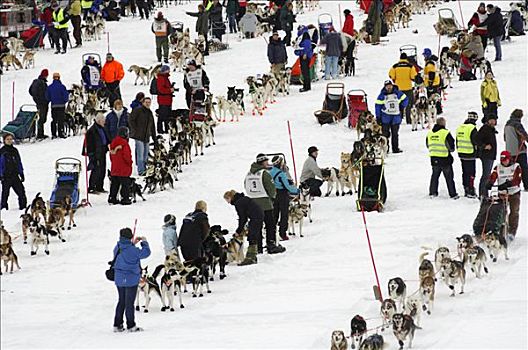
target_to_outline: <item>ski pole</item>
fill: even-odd
[[[291,131],[290,122],[289,120],[287,121],[290,144],[291,151],[293,164],[294,174],[295,181],[295,185],[297,185],[297,178],[296,165],[295,161],[293,145]]]
[[[379,294],[379,301],[382,302],[383,300],[381,289],[380,285],[376,266],[372,249],[369,234],[365,215],[363,206],[361,204],[361,209],[365,230],[366,235],[370,253],[372,263],[376,280],[378,292]]]

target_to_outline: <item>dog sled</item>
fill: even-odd
[[[1,134],[8,133],[12,134],[17,142],[34,139],[36,135],[36,126],[38,118],[38,111],[35,105],[25,104],[21,106],[19,111],[15,119],[7,124],[2,130]]]
[[[191,98],[191,102],[189,112],[189,123],[200,124],[210,119],[211,115],[211,110],[210,99],[207,92],[203,89],[198,89],[192,94]]]
[[[368,110],[367,95],[365,91],[361,89],[355,89],[349,91],[347,95],[348,109],[348,128],[356,128],[358,122],[360,117],[360,114]]]
[[[320,37],[321,39],[325,37],[325,35],[329,33],[331,27],[332,29],[333,25],[333,19],[330,13],[323,13],[318,16],[318,22]]]
[[[302,76],[301,69],[300,58],[297,58],[296,62],[294,64],[291,69],[290,84],[295,85],[301,85],[302,83]],[[317,55],[318,54],[314,53],[311,59],[309,64],[310,72],[310,77],[312,82],[317,80],[317,75],[316,71],[317,63]]]
[[[81,70],[81,76],[83,85],[87,91],[96,91],[102,88],[103,86],[101,82],[101,58],[99,54],[95,53],[86,53],[82,55],[82,62],[83,66]],[[89,59],[94,58],[94,64],[89,64]]]
[[[496,234],[506,234],[507,199],[497,193],[491,195],[491,196],[481,201],[479,211],[473,223],[473,231],[475,236],[480,236],[483,234],[491,233]]]
[[[384,175],[384,162],[382,161],[380,165],[370,165],[365,162],[360,162],[360,173],[359,186],[358,199],[356,200],[357,210],[369,212],[374,211],[382,212],[383,211],[387,196],[387,190]]]
[[[333,123],[337,122],[346,117],[348,112],[346,103],[345,98],[344,88],[345,88],[343,83],[328,83],[326,87],[326,92],[322,110],[317,110],[314,114],[318,121],[321,125],[326,124]]]
[[[400,54],[404,53],[407,54],[407,58],[409,62],[410,63],[414,66],[418,74],[422,69],[418,64],[418,53],[417,48],[415,45],[407,44],[409,45],[404,45],[400,47]]]
[[[452,37],[459,33],[461,31],[461,27],[459,23],[458,23],[452,10],[447,8],[443,8],[438,10],[438,22],[434,26],[436,32],[440,35],[446,35]]]
[[[28,49],[34,49],[43,48],[44,44],[43,40],[47,33],[46,24],[42,22],[35,21],[34,26],[20,33],[20,39],[22,39],[24,47]]]
[[[51,208],[59,207],[62,204],[65,197],[70,196],[72,209],[76,209],[79,203],[79,189],[78,187],[79,177],[81,170],[81,161],[75,158],[66,157],[58,159],[55,163],[55,173],[56,177],[55,181],[55,185],[50,198],[50,204]]]

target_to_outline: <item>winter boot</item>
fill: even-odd
[[[267,253],[270,254],[275,254],[282,253],[286,251],[286,248],[285,248],[279,244],[280,245],[275,244],[275,242],[271,242],[267,244]]]
[[[142,332],[144,329],[140,327],[136,326],[131,327],[133,328],[128,328],[127,331],[131,333],[138,332]]]
[[[471,186],[471,187],[467,188],[469,189],[467,197],[470,198],[477,198],[477,196],[475,188]]]
[[[285,234],[280,234],[280,238],[282,241],[286,241],[289,240],[289,236],[288,238],[287,234],[283,233]]]
[[[122,325],[120,326],[114,326],[113,328],[113,332],[116,333],[120,333],[125,331],[124,327]]]
[[[237,265],[242,266],[243,266],[255,264],[257,263],[257,245],[253,244],[249,246],[244,261]]]

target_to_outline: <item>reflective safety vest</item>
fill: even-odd
[[[245,179],[245,185],[246,195],[250,198],[267,198],[268,196],[263,183],[263,174],[266,169],[262,169],[255,173],[248,173]]]
[[[91,8],[93,4],[93,0],[87,1],[89,0],[81,0],[81,8],[84,9],[89,9]]]
[[[202,89],[203,89],[202,78],[202,69],[199,68],[194,71],[190,71],[186,73],[187,80],[189,84],[193,90]]]
[[[471,135],[472,131],[477,127],[472,124],[463,124],[458,127],[456,134],[457,152],[460,154],[473,154],[475,150],[473,143],[471,141]]]
[[[446,145],[446,139],[449,133],[448,129],[441,129],[436,132],[429,131],[427,137],[427,141],[429,152],[429,157],[434,157],[447,158],[449,155],[449,151]]]
[[[55,12],[54,10],[52,17],[53,17],[53,21],[58,23],[59,24],[55,25],[55,29],[67,29],[68,27],[68,22],[62,24],[61,25],[60,22],[64,20],[64,9],[60,8],[58,12]]]

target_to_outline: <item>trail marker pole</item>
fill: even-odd
[[[12,120],[14,120],[15,107],[15,81],[13,81],[12,84],[12,116]]]
[[[363,206],[361,206],[361,210],[367,239],[369,249],[372,263],[376,280],[377,285],[374,285],[373,288],[374,294],[376,299],[382,302],[383,300],[380,283],[379,280],[376,266],[372,249],[369,234],[365,215]]]
[[[294,154],[293,144],[291,130],[290,121],[288,120],[287,122],[289,137],[291,152],[292,156],[294,173],[295,183],[297,186],[297,179],[296,164]]]

